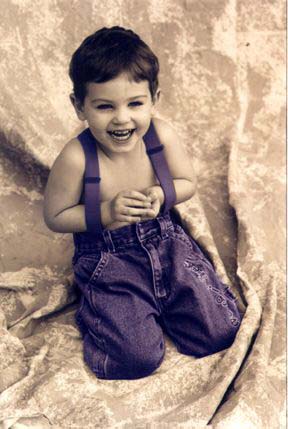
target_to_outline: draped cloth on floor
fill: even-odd
[[[285,328],[284,199],[283,158],[284,154],[281,100],[279,65],[271,53],[278,49],[281,34],[272,39],[249,32],[256,46],[253,52],[262,52],[261,57],[250,57],[243,28],[227,18],[237,12],[225,8],[227,1],[220,1],[218,9],[208,14],[202,3],[179,1],[176,8],[172,0],[165,2],[165,8],[156,0],[148,0],[143,7],[129,1],[77,2],[28,2],[4,0],[1,28],[0,111],[1,194],[0,353],[0,422],[7,428],[20,427],[155,428],[279,428],[283,421],[285,350],[283,338]],[[237,296],[245,313],[241,327],[231,348],[199,360],[179,353],[166,336],[166,355],[161,367],[149,377],[135,380],[98,380],[83,361],[81,337],[73,319],[77,304],[71,264],[73,246],[71,234],[59,234],[49,231],[43,221],[43,193],[51,165],[65,143],[84,128],[74,116],[68,97],[71,87],[67,74],[69,59],[83,38],[102,26],[117,24],[121,16],[151,45],[163,65],[160,76],[163,99],[159,111],[163,118],[172,119],[194,164],[198,178],[198,193],[186,202],[176,205],[173,209],[187,232],[197,240],[213,260],[217,272]],[[224,43],[226,30],[238,38],[232,47]],[[244,1],[244,9],[238,9],[239,23],[251,4]],[[199,44],[203,49],[190,48],[189,40]],[[197,16],[201,17],[191,26],[186,23]],[[261,85],[267,97],[262,99]],[[204,32],[211,38],[204,40]],[[254,19],[250,10],[249,21]]]

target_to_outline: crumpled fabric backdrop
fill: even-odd
[[[1,195],[0,354],[0,420],[3,428],[175,428],[256,429],[285,427],[284,393],[285,389],[285,218],[285,60],[285,1],[205,0],[105,0],[57,0],[46,2],[39,0],[1,0],[1,75],[0,89]],[[44,224],[42,216],[43,191],[51,165],[64,144],[84,126],[76,119],[68,97],[72,87],[67,74],[69,58],[84,37],[104,26],[120,25],[134,29],[152,48],[160,58],[162,99],[158,111],[159,116],[171,120],[185,143],[199,179],[198,195],[175,207],[186,230],[198,240],[210,254],[222,279],[231,285],[245,311],[245,316],[235,341],[230,349],[202,359],[181,355],[166,336],[166,359],[154,374],[141,380],[99,381],[83,363],[81,338],[73,319],[76,303],[71,264],[73,248],[71,235],[52,233]]]

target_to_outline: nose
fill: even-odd
[[[129,122],[130,122],[130,114],[127,108],[123,107],[124,108],[118,108],[115,112],[113,119],[113,123],[116,124],[125,124]]]

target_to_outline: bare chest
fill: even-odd
[[[100,202],[101,202],[113,199],[120,191],[127,190],[135,190],[140,192],[149,187],[160,183],[154,171],[150,160],[148,156],[145,156],[138,160],[133,160],[133,162],[129,162],[119,165],[108,161],[99,156],[99,173],[101,179],[100,184]],[[81,201],[84,202],[84,196],[82,191]]]

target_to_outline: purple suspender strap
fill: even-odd
[[[163,214],[169,211],[170,208],[172,208],[176,201],[176,193],[175,188],[171,174],[169,168],[167,161],[163,152],[164,147],[159,141],[153,122],[151,120],[150,126],[143,138],[146,145],[146,151],[150,158],[155,172],[159,180],[161,186],[163,190],[165,198],[163,210]]]
[[[89,128],[86,128],[78,137],[78,138],[82,145],[85,155],[85,168],[84,187],[85,209],[85,218],[88,232],[101,235],[102,231],[100,205],[100,187],[99,166],[96,141]]]
[[[98,235],[101,235],[103,231],[101,223],[100,200],[100,186],[99,165],[96,140],[88,127],[77,137],[82,145],[85,155],[85,168],[84,187],[85,209],[85,218],[88,232]],[[175,204],[176,198],[176,194],[172,176],[171,176],[167,162],[163,152],[164,146],[160,143],[153,124],[151,120],[150,126],[143,138],[146,146],[146,151],[151,161],[153,168],[163,190],[165,198],[163,210],[163,214],[167,212]]]

